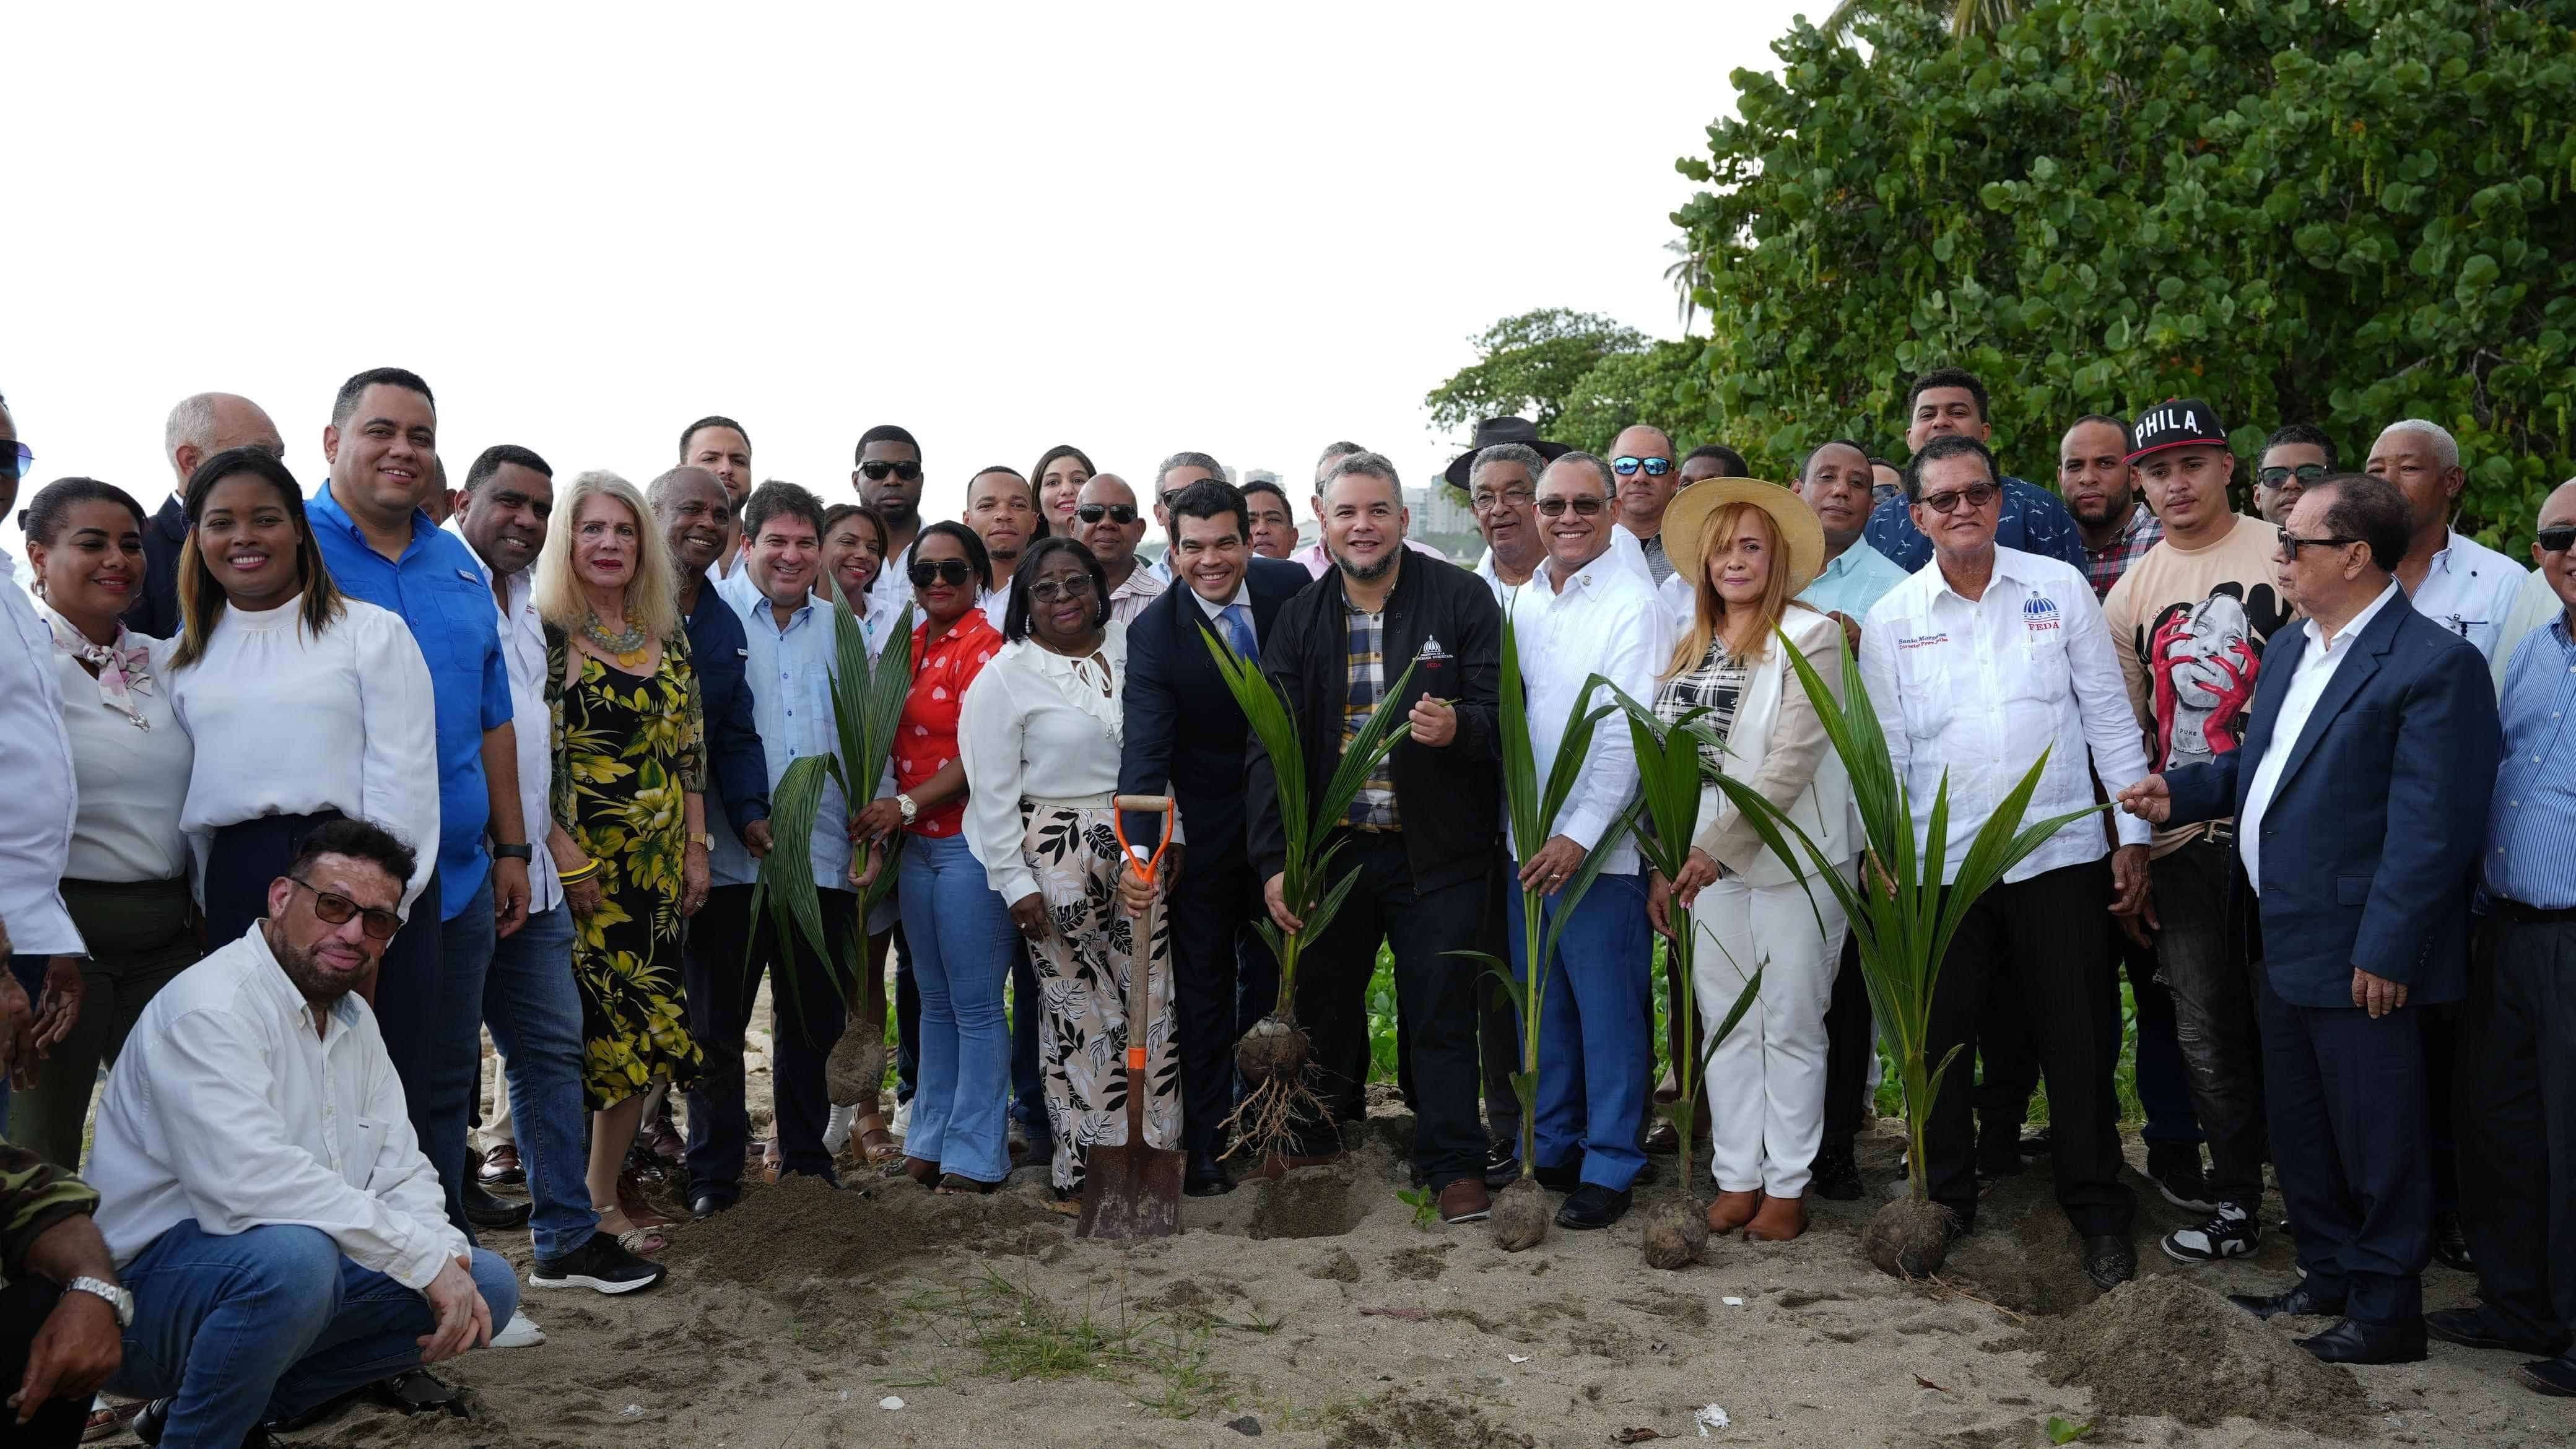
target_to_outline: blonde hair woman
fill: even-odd
[[[1710,1230],[1771,1241],[1802,1233],[1810,1168],[1821,1138],[1827,1047],[1824,1020],[1846,925],[1831,894],[1817,890],[1815,906],[1789,867],[1768,853],[1751,824],[1712,786],[1705,786],[1699,835],[1680,880],[1650,882],[1649,912],[1656,929],[1667,934],[1673,898],[1694,910],[1694,991],[1703,1020],[1720,1020],[1756,968],[1763,972],[1759,998],[1711,1059],[1707,1072],[1712,1172],[1721,1193],[1708,1214]],[[1784,637],[1840,693],[1840,626],[1796,598],[1825,562],[1822,530],[1807,504],[1783,487],[1750,479],[1709,479],[1683,489],[1665,515],[1662,538],[1695,599],[1690,623],[1663,675],[1655,708],[1668,723],[1699,711],[1695,724],[1721,743],[1702,746],[1704,766],[1742,781],[1791,817],[1837,861],[1852,852],[1847,779],[1780,639]]]
[[[588,1173],[591,1198],[604,1228],[634,1253],[662,1246],[649,1230],[671,1220],[637,1221],[620,1206],[617,1177],[637,1129],[646,1092],[662,1077],[685,1087],[699,1071],[701,1052],[685,1028],[679,924],[704,902],[710,878],[703,800],[704,715],[675,601],[673,567],[641,493],[612,472],[581,473],[555,508],[537,565],[533,596],[546,622],[554,761],[551,848],[577,924],[572,961],[583,1004],[586,1096],[595,1114]]]

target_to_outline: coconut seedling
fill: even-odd
[[[1909,1142],[1909,1194],[1883,1207],[1864,1228],[1863,1243],[1876,1267],[1898,1277],[1923,1277],[1940,1270],[1950,1241],[1949,1213],[1929,1199],[1924,1130],[1941,1082],[1960,1050],[1955,1046],[1936,1063],[1928,1061],[1931,1008],[1949,943],[1969,909],[2013,867],[2066,826],[2108,806],[2068,812],[2025,826],[2021,822],[2049,757],[2045,750],[1988,818],[1945,887],[1948,798],[1946,770],[1937,790],[1919,849],[1909,793],[1895,772],[1882,728],[1852,655],[1841,644],[1842,699],[1783,634],[1780,641],[1849,776],[1854,805],[1867,839],[1861,883],[1850,882],[1791,818],[1743,783],[1719,773],[1714,782],[1761,831],[1764,842],[1796,873],[1813,901],[1815,879],[1824,881],[1846,911],[1879,1034],[1897,1069]]]
[[[1334,881],[1329,870],[1342,842],[1332,838],[1361,786],[1411,730],[1403,697],[1416,666],[1408,663],[1343,750],[1338,766],[1319,794],[1311,791],[1295,718],[1286,697],[1258,668],[1211,632],[1201,631],[1218,669],[1271,763],[1285,847],[1282,887],[1285,907],[1302,925],[1285,933],[1262,912],[1253,923],[1280,966],[1277,1003],[1237,1043],[1236,1066],[1255,1088],[1224,1126],[1236,1132],[1236,1151],[1251,1150],[1256,1160],[1289,1144],[1297,1120],[1320,1118],[1324,1109],[1304,1081],[1312,1044],[1295,1019],[1298,966],[1305,943],[1320,938],[1359,878],[1357,866]]]

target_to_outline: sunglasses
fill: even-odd
[[[2302,486],[2313,483],[2324,476],[2328,470],[2321,464],[2306,464],[2295,467],[2277,466],[2261,468],[2256,477],[2262,486],[2277,489],[2287,485],[2294,476]]]
[[[327,925],[343,925],[355,917],[361,918],[364,935],[378,941],[387,941],[395,935],[401,923],[396,913],[389,909],[363,908],[343,895],[321,890],[298,878],[286,876],[290,883],[315,895],[315,915]]]
[[[1030,584],[1027,591],[1030,602],[1040,606],[1051,606],[1070,596],[1096,597],[1096,591],[1088,579],[1068,584],[1054,579]]]
[[[1569,508],[1579,517],[1591,517],[1599,513],[1605,505],[1604,499],[1589,496],[1561,497],[1538,499],[1535,506],[1538,513],[1549,518],[1561,517]]]
[[[1470,501],[1471,511],[1479,516],[1502,508],[1519,509],[1530,507],[1535,496],[1533,490],[1525,488],[1511,488],[1498,491],[1490,491],[1473,494]]]
[[[1919,501],[1934,512],[1945,516],[1951,513],[1964,501],[1972,510],[1982,510],[1999,496],[1999,488],[1991,483],[1977,483],[1962,489],[1922,497]]]
[[[963,560],[947,559],[934,561],[915,561],[907,571],[911,582],[917,587],[929,587],[935,582],[954,587],[963,586],[974,576],[971,566]]]
[[[1117,525],[1124,526],[1133,524],[1138,519],[1138,511],[1133,505],[1119,504],[1085,503],[1075,508],[1075,517],[1085,524],[1097,524],[1105,517]]]
[[[2543,551],[2549,553],[2562,553],[2576,546],[2576,526],[2558,526],[2541,529],[2536,533],[2536,542]]]
[[[921,478],[921,470],[918,462],[889,462],[880,460],[867,462],[860,465],[860,470],[867,479],[873,482],[882,482],[890,475],[906,482],[915,482]]]
[[[23,477],[32,470],[34,456],[30,448],[21,441],[0,445],[0,470],[15,476]]]
[[[2295,563],[2300,547],[2309,546],[2342,547],[2362,540],[2345,536],[2302,538],[2295,535],[2284,525],[2278,531],[2278,556]],[[2576,530],[2566,530],[2570,533],[2576,533]]]
[[[1632,476],[1642,469],[1648,477],[1662,477],[1674,467],[1670,460],[1662,458],[1640,458],[1632,456],[1620,456],[1611,461],[1612,469],[1621,477]]]

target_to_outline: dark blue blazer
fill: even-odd
[[[2497,707],[2487,663],[2474,646],[2420,616],[2402,592],[2369,621],[2328,683],[2295,741],[2274,735],[2281,704],[2309,641],[2305,627],[2284,629],[2267,647],[2243,746],[2217,760],[2168,772],[2175,824],[2242,816],[2251,783],[2271,750],[2290,751],[2260,826],[2259,918],[2268,979],[2286,1002],[2311,1007],[2352,1007],[2351,974],[2357,969],[2409,986],[2410,1003],[2458,1001],[2465,993],[2468,911],[2502,746]]]
[[[767,819],[770,813],[766,753],[754,720],[752,694],[746,683],[747,639],[740,617],[716,592],[713,580],[701,584],[696,611],[686,620],[685,629],[700,690],[704,727],[707,794],[718,798],[738,840],[751,823]]]
[[[1179,807],[1190,858],[1214,865],[1243,860],[1246,852],[1245,747],[1249,727],[1200,636],[1214,632],[1184,579],[1178,577],[1128,625],[1120,794],[1174,795]],[[1314,581],[1302,565],[1255,556],[1250,561],[1247,582],[1256,638],[1266,647],[1281,607]],[[1156,825],[1148,818],[1130,815],[1126,822],[1130,840],[1152,841]]]

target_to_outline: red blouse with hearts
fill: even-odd
[[[907,791],[924,782],[959,756],[957,732],[963,695],[982,668],[1005,644],[980,609],[970,609],[935,642],[927,642],[928,623],[916,627],[913,642],[914,675],[893,748],[897,786]],[[966,796],[962,791],[947,804],[921,814],[908,830],[917,835],[940,837],[958,835]]]

